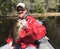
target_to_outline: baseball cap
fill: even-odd
[[[18,3],[16,7],[20,6],[24,8],[25,8],[25,4],[23,3]]]

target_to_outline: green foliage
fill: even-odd
[[[44,13],[44,11],[43,7],[44,9],[43,5],[38,4],[36,7],[36,12],[39,13]]]
[[[4,0],[6,1],[2,0],[0,2],[0,16],[5,16],[9,15],[12,11],[12,6],[15,6],[16,5],[16,1],[14,2],[11,0]]]
[[[34,3],[34,0],[30,0],[31,3]]]
[[[5,15],[3,16],[8,15],[12,12],[14,12],[15,9],[16,11],[15,7],[16,9],[16,4],[20,2],[23,2],[27,4],[28,6],[27,5],[28,12],[33,13],[44,13],[45,9],[45,4],[44,0],[41,1],[41,0],[36,1],[38,0],[0,0],[0,15]],[[54,8],[54,10],[57,6],[56,7],[57,0],[56,1],[54,0],[49,0],[50,5],[49,3],[49,8],[52,8],[50,9]],[[33,3],[33,4],[32,5],[32,3]],[[14,9],[14,10],[13,11],[13,9]],[[48,1],[48,0],[47,0],[47,1]]]
[[[9,12],[10,11],[9,7],[10,9],[10,0],[1,0],[0,5],[0,15],[6,16]]]
[[[5,1],[1,6],[1,15],[7,15],[9,10],[8,8],[10,7],[8,5]]]
[[[30,13],[44,13],[44,6],[39,4],[33,6],[31,6]]]

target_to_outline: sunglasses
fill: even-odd
[[[22,14],[24,12],[22,11],[18,11],[18,14]]]

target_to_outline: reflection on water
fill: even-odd
[[[56,49],[59,49],[60,47],[60,17],[48,17],[46,20],[47,31],[47,35],[50,39],[50,41]]]

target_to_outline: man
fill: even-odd
[[[37,49],[37,48],[39,44],[38,40],[41,40],[44,36],[45,38],[46,32],[46,28],[41,24],[33,17],[29,15],[26,15],[27,11],[24,3],[18,3],[17,6],[17,10],[19,19],[24,20],[25,18],[26,21],[24,22],[27,22],[26,25],[25,24],[22,28],[21,26],[21,30],[19,34],[19,38],[16,42],[21,48],[22,49]],[[10,48],[10,49],[14,49],[14,47],[12,47],[13,38],[12,40],[12,38],[8,38],[7,42]],[[23,26],[23,21],[22,24]]]

